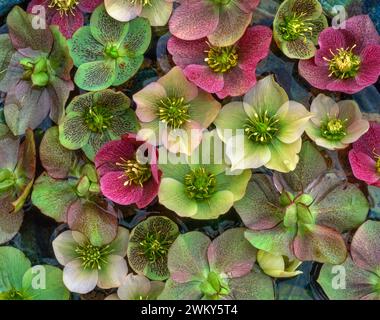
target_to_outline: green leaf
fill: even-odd
[[[73,61],[70,55],[68,44],[66,39],[59,30],[58,26],[51,26],[50,28],[54,38],[53,48],[49,56],[50,65],[54,71],[55,75],[66,80],[70,80],[70,72],[73,67]]]
[[[11,41],[8,35],[9,34],[3,34],[0,37],[0,83],[4,77],[7,71],[8,66],[11,60],[12,54],[13,56],[14,50]]]
[[[70,293],[63,283],[63,274],[62,270],[56,267],[48,265],[38,265],[27,270],[23,277],[22,282],[23,292],[28,300],[69,300],[70,296]]]
[[[196,281],[189,282],[185,283],[178,283],[170,279],[166,281],[164,291],[158,296],[158,300],[200,300],[203,295],[200,288],[200,282]]]

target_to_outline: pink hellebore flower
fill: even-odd
[[[158,169],[157,162],[157,150],[151,145],[145,142],[137,140],[134,134],[123,135],[122,140],[112,141],[104,145],[97,154],[95,158],[95,164],[100,178],[101,192],[108,198],[116,203],[123,205],[129,205],[135,203],[138,208],[143,208],[149,205],[157,195],[161,178],[161,173]],[[145,150],[150,157],[149,163],[145,163],[142,158],[145,156]]]
[[[380,74],[380,37],[373,23],[368,15],[353,16],[345,22],[345,28],[341,29],[327,28],[319,35],[319,47],[314,58],[300,61],[299,66],[299,73],[313,86],[322,90],[337,91],[352,94],[356,93],[376,82]]]
[[[101,0],[33,0],[29,3],[27,11],[30,13],[39,13],[39,11],[34,9],[37,6],[43,6],[46,11],[46,17],[48,25],[58,25],[61,32],[66,38],[71,38],[75,31],[84,25],[84,17],[83,13],[92,13],[98,5],[99,6],[103,1]]]
[[[256,69],[257,65],[260,61],[268,56],[272,37],[272,32],[270,28],[263,26],[255,26],[248,29],[242,38],[233,45],[225,47],[219,47],[211,45],[206,38],[192,41],[188,41],[173,37],[170,38],[168,44],[168,50],[173,57],[173,61],[184,70],[186,77],[200,88],[210,93],[216,93],[218,97],[222,99],[228,96],[240,96],[248,92],[256,83]]]
[[[370,123],[370,128],[366,134],[353,144],[353,149],[349,153],[349,159],[354,175],[357,179],[365,181],[367,184],[375,186],[380,187],[380,124],[373,122]]]

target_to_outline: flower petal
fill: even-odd
[[[105,0],[104,3],[108,14],[113,18],[119,21],[125,22],[130,21],[134,19],[141,14],[142,8],[142,4],[139,2],[135,3],[131,3],[131,1],[127,0]]]
[[[173,60],[175,64],[183,69],[189,65],[204,65],[206,56],[205,51],[209,49],[209,47],[207,43],[207,39],[202,39],[191,41],[186,41],[173,36],[168,40],[167,49],[172,56]]]
[[[224,86],[224,78],[222,74],[213,72],[208,66],[191,64],[184,69],[184,72],[187,78],[202,89],[210,93],[215,93],[222,90]]]
[[[66,287],[72,292],[83,294],[85,294],[95,289],[98,281],[98,270],[94,269],[85,269],[83,268],[81,260],[77,259],[68,263],[65,267],[63,271],[63,281]]]
[[[97,283],[98,287],[104,289],[108,289],[112,288],[119,287],[125,278],[128,272],[128,267],[126,261],[123,257],[117,255],[111,254],[106,259],[106,261],[101,268],[98,273],[98,279]]]

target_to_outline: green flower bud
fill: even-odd
[[[282,193],[280,197],[280,205],[284,207],[286,207],[293,203],[294,199],[294,196],[290,193],[285,191],[285,192]]]
[[[97,173],[95,167],[91,164],[87,164],[83,166],[81,172],[82,176],[87,176],[90,181],[93,182],[98,182],[98,178]]]
[[[288,278],[296,276],[302,273],[302,271],[296,271],[297,267],[302,263],[297,260],[289,260],[289,258],[285,256],[280,255],[276,255],[262,250],[259,250],[257,254],[257,261],[262,270],[268,275],[272,277],[279,278]]]
[[[305,205],[306,206],[310,206],[313,202],[314,200],[312,196],[307,194],[303,194],[296,199],[296,203],[301,203]]]
[[[297,209],[298,221],[304,224],[313,224],[315,223],[313,215],[308,207],[301,203],[298,203],[297,205]]]
[[[48,74],[44,72],[39,72],[41,73],[33,73],[31,77],[32,82],[34,86],[43,87],[44,87],[48,84],[49,80],[49,78]]]
[[[294,204],[286,208],[284,220],[284,223],[285,227],[289,227],[289,228],[297,226],[296,225],[298,220],[297,213],[297,206]]]
[[[83,176],[79,181],[76,188],[77,188],[77,191],[78,195],[83,197],[84,196],[88,193],[90,186],[90,182],[87,176]]]

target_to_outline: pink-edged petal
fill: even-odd
[[[258,62],[268,56],[269,52],[270,45],[272,40],[272,33],[271,29],[265,26],[253,26],[255,27],[248,28],[242,38],[238,41],[237,45],[239,49],[238,53],[239,55],[239,68],[246,70],[254,70]]]
[[[79,244],[76,240],[84,235],[78,234],[80,232],[72,231],[66,231],[57,236],[58,237],[53,240],[52,245],[54,252],[56,258],[60,264],[64,266],[79,256],[75,251]],[[77,233],[76,238],[74,238],[73,233]],[[86,243],[84,237],[81,242]]]
[[[375,122],[371,122],[370,127],[367,133],[360,138],[362,139],[360,139],[354,143],[353,147],[355,151],[359,151],[365,153],[370,156],[373,157],[374,153],[373,154],[374,150],[377,154],[380,154],[380,124]]]
[[[254,87],[257,81],[255,71],[255,69],[251,69],[243,70],[237,67],[234,68],[234,69],[224,75],[224,86],[222,90],[216,93],[219,98],[223,99],[228,96],[236,97],[243,95],[249,91],[250,89]]]
[[[138,92],[132,97],[137,106],[136,109],[136,114],[140,121],[145,122],[150,122],[157,118],[157,110],[160,100],[164,99],[167,95],[166,91],[162,85],[157,82],[149,83],[145,88]]]
[[[356,77],[356,81],[359,85],[364,86],[368,86],[375,83],[378,79],[380,75],[380,45],[370,45],[365,48],[361,54],[361,58],[362,64],[359,72]]]
[[[53,25],[58,25],[61,32],[66,38],[71,38],[75,31],[79,29],[84,23],[84,17],[81,11],[77,9],[75,9],[73,14],[69,14],[67,15],[65,14],[61,15],[58,11],[53,17],[51,23]]]
[[[77,259],[72,261],[66,265],[63,271],[63,281],[66,287],[72,292],[83,294],[85,294],[95,289],[96,285],[98,281],[98,270],[94,269],[84,269],[82,265],[82,260]]]
[[[347,79],[345,80],[330,78],[332,80],[327,84],[326,89],[330,91],[335,91],[342,92],[348,94],[353,94],[358,92],[364,89],[365,85],[359,85],[356,80],[357,79]]]
[[[106,259],[106,263],[104,263],[102,267],[98,273],[98,279],[97,284],[99,288],[106,289],[114,288],[120,286],[125,278],[128,272],[128,267],[126,261],[123,257],[116,255],[110,254]]]
[[[359,267],[369,271],[378,271],[380,264],[380,221],[372,221],[368,220],[357,230],[353,238],[351,245],[351,255],[355,264]]]
[[[319,127],[320,126],[322,121],[325,120],[326,116],[332,117],[333,118],[337,118],[339,114],[339,107],[337,103],[330,97],[323,94],[319,94],[313,101],[310,108],[310,112],[314,115],[311,119],[311,120],[315,125]]]
[[[206,38],[201,39],[192,41],[188,41],[182,40],[176,37],[172,36],[168,41],[167,48],[170,54],[172,55],[174,63],[178,66],[184,69],[186,66],[194,64],[197,65],[201,65],[205,64],[205,61],[206,55],[205,51],[209,49]]]
[[[327,88],[328,84],[332,81],[329,77],[330,72],[326,66],[318,66],[314,63],[314,59],[307,60],[299,60],[299,71],[300,75],[304,78],[313,86],[319,89],[324,90]]]
[[[358,50],[365,48],[368,44],[380,44],[380,37],[371,19],[368,15],[358,15],[353,17],[352,17],[346,21],[345,27],[347,31],[351,33],[355,38],[356,45]]]
[[[347,135],[340,141],[345,144],[350,144],[356,141],[364,134],[369,130],[369,124],[367,120],[358,120],[353,123],[347,128]]]
[[[91,13],[104,1],[100,0],[80,0],[78,4],[78,8],[79,7],[81,11],[88,13]]]
[[[377,183],[380,179],[380,175],[376,172],[376,161],[365,153],[359,152],[354,149],[349,152],[349,159],[351,166],[354,175],[357,179],[362,180],[369,184],[373,184]]]
[[[188,65],[184,70],[186,77],[195,84],[202,89],[210,93],[214,93],[218,92],[222,90],[224,86],[224,79],[222,74],[213,72],[208,66],[202,65]]]
[[[100,179],[101,190],[104,195],[111,200],[119,204],[124,205],[129,205],[135,203],[141,199],[144,192],[144,188],[138,185],[133,184],[131,185],[124,185],[129,179],[121,172],[108,172]]]
[[[108,14],[113,18],[119,21],[127,22],[132,20],[139,16],[141,13],[143,8],[141,2],[139,1],[135,4],[128,0],[105,0],[104,2],[105,8]]]
[[[194,0],[190,2],[183,2],[180,6],[175,9],[169,22],[169,29],[172,34],[180,39],[189,40],[194,40],[206,37],[213,32],[217,28],[219,21],[219,10],[212,2],[201,0]]]
[[[145,183],[144,184],[144,191],[141,198],[136,202],[137,207],[141,209],[146,207],[154,200],[158,193],[159,187],[159,183],[158,183],[153,179],[151,179]],[[161,172],[160,175],[161,177]]]

